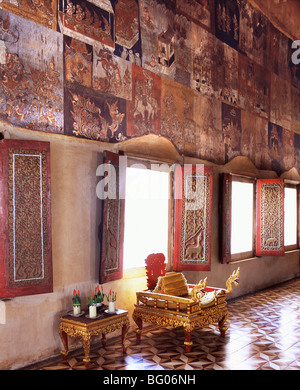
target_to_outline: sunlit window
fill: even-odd
[[[254,183],[236,181],[232,180],[232,209],[231,232],[231,254],[243,253],[253,251],[253,203],[254,203],[253,199]]]
[[[285,195],[284,202],[284,242],[285,246],[296,245],[297,243],[297,192],[296,188],[285,187],[284,191]]]
[[[125,218],[124,245],[123,263],[124,269],[129,269],[139,267],[144,267],[144,261],[149,254],[154,253],[163,253],[167,261],[168,255],[168,231],[169,189],[169,173],[146,169],[127,167],[126,172]]]

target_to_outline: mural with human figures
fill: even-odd
[[[293,50],[292,39],[276,28],[251,2],[232,0],[47,0],[1,0],[0,5],[0,120],[22,128],[105,142],[118,142],[151,134],[165,137],[172,142],[179,153],[222,164],[237,156],[246,156],[260,169],[274,169],[279,175],[295,166],[300,173],[300,66],[292,61]]]
[[[62,35],[54,31],[5,11],[0,10],[0,37],[1,41],[0,84],[0,119],[21,127],[56,133],[63,133],[63,61],[61,53],[63,49],[62,40]]]

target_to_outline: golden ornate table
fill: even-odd
[[[88,367],[90,362],[90,342],[92,336],[98,336],[102,333],[102,343],[104,347],[106,343],[106,334],[122,328],[121,341],[123,349],[123,353],[126,353],[125,339],[128,331],[129,325],[128,311],[116,309],[116,313],[112,314],[102,312],[97,318],[93,319],[88,318],[84,315],[79,317],[75,317],[71,315],[65,315],[60,318],[59,334],[65,349],[66,350],[60,352],[65,360],[68,354],[68,336],[73,337],[80,337],[82,338],[85,357],[83,360],[85,362],[85,366]]]

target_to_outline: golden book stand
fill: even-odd
[[[217,323],[222,337],[225,337],[225,332],[229,328],[225,326],[225,322],[228,317],[226,295],[232,292],[232,284],[237,286],[239,282],[239,267],[228,279],[226,283],[226,289],[205,286],[207,278],[195,285],[187,284],[184,276],[180,273],[174,273],[160,277],[154,290],[141,290],[136,292],[137,302],[133,314],[133,318],[137,325],[136,334],[138,343],[140,342],[143,325],[143,321],[152,323],[159,326],[184,327],[185,339],[184,343],[186,352],[190,352],[193,342],[191,341],[192,331],[197,327],[203,328],[213,323]]]

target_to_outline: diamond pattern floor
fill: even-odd
[[[184,346],[184,333],[182,328],[159,328],[152,326],[144,328],[140,344],[136,344],[135,332],[129,333],[127,337],[127,355],[123,355],[119,340],[119,336],[115,339],[109,339],[105,348],[100,344],[94,344],[91,348],[91,361],[90,370],[240,370],[300,370],[300,277],[275,287],[241,298],[228,302],[229,318],[227,322],[229,328],[224,339],[219,335],[219,331],[213,326],[203,329],[195,330],[192,335],[193,346],[191,353],[185,353]],[[83,362],[83,350],[79,349],[70,353],[66,362],[60,356],[26,367],[27,370],[81,370],[85,369]]]

